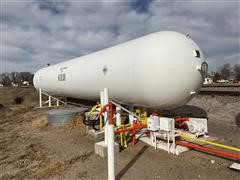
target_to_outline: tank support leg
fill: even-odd
[[[104,124],[105,134],[104,132],[105,136],[105,140],[104,138],[105,141],[105,144],[109,143],[108,142],[108,127],[107,129],[108,125],[108,113],[109,109],[108,111],[109,108],[107,108],[107,109],[104,113],[104,122],[105,126]],[[107,105],[109,102],[108,92],[108,88],[104,88],[104,92],[103,90],[104,94],[104,105]]]
[[[42,108],[42,91],[40,87],[39,92],[39,107]]]
[[[134,116],[131,114],[129,114],[129,122],[132,126],[134,120]],[[134,106],[130,106],[129,109],[130,112],[134,113]]]
[[[121,126],[121,108],[117,106],[116,107],[116,125],[117,127]]]

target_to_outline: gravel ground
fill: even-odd
[[[76,118],[72,124],[59,127],[48,126],[45,114],[48,109],[37,109],[37,94],[35,90],[31,89],[5,88],[0,88],[0,179],[107,179],[107,163],[106,159],[102,159],[94,154],[94,144],[96,140],[86,135],[82,121],[80,116]],[[140,141],[135,147],[130,146],[116,156],[116,171],[117,179],[224,179],[231,179],[236,180],[240,179],[240,173],[227,168],[234,162],[229,160],[209,155],[192,150],[179,156],[172,155],[160,150],[156,150]],[[229,145],[240,147],[239,134],[240,136],[240,97],[232,96],[206,96],[198,95],[185,106],[174,111],[168,112],[164,112],[173,115],[189,115],[197,117],[208,117],[209,135],[213,136],[218,138],[217,142],[223,143]],[[22,98],[20,103],[15,101],[18,96]]]

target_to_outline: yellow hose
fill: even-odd
[[[92,108],[90,112],[88,112],[88,115],[92,114],[95,110],[96,112],[96,109],[100,106],[98,104],[96,105]]]
[[[141,110],[140,109],[136,109],[135,113],[138,117],[139,120],[142,124],[147,125],[147,112],[141,113]]]
[[[116,130],[123,129],[127,127],[131,126],[131,124],[123,124],[118,126],[117,125]]]
[[[100,131],[103,131],[103,122],[102,115],[100,115],[100,126],[99,124],[100,128]]]
[[[90,115],[97,110],[98,107],[99,109],[100,105],[98,102],[97,105],[93,106],[92,108],[88,113],[88,115]],[[99,124],[100,128],[100,131],[103,131],[103,122],[102,115],[100,115],[100,126]]]
[[[211,142],[206,140],[195,138],[192,137],[185,134],[181,134],[181,137],[186,139],[190,139],[194,141],[200,142],[208,144],[219,147],[231,150],[240,152],[240,149],[238,148],[233,147],[217,143]]]
[[[122,132],[121,134],[120,132],[120,145],[126,147],[127,147],[127,141],[126,136],[126,132]],[[123,124],[119,126],[115,129],[123,129],[130,126],[132,124]]]
[[[122,135],[124,135],[124,147],[126,148],[127,147],[127,143],[126,132]]]
[[[120,145],[123,146],[123,133],[120,133]]]

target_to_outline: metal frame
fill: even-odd
[[[65,102],[61,100],[46,93],[42,91],[41,87],[39,90],[39,107],[41,108],[46,104],[48,104],[48,107],[53,107],[53,101],[51,100],[55,100],[56,101],[56,105],[57,107],[60,106],[60,103],[64,104],[62,105],[67,105],[67,102]],[[44,102],[43,101],[43,95],[47,96],[48,98],[48,100]]]

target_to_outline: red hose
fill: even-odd
[[[113,119],[113,110],[112,103],[110,100],[109,105],[109,124],[114,124]]]
[[[200,150],[204,152],[205,152],[217,155],[224,157],[233,159],[240,160],[240,155],[237,155],[221,151],[206,147],[205,147],[195,144],[183,141],[176,141],[176,144],[181,145],[186,147],[195,149]]]
[[[144,125],[138,122],[136,122],[134,121],[132,125],[132,127],[122,129],[116,130],[115,131],[116,135],[117,134],[125,132],[132,131],[132,145],[135,145],[136,143],[136,132],[138,129],[142,129],[147,127],[147,125]]]
[[[175,120],[176,121],[181,121],[186,122],[184,121],[189,121],[189,117],[178,117],[174,118]]]
[[[106,111],[107,107],[109,107],[109,104],[105,104],[107,105],[104,105],[101,109],[99,113],[99,118],[102,114],[103,113]]]

